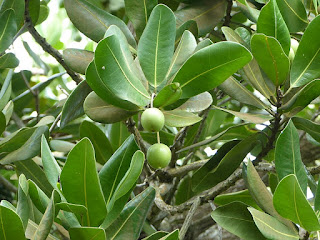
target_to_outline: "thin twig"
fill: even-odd
[[[233,0],[227,0],[227,7],[225,19],[223,25],[224,26],[229,26],[231,22],[231,18],[232,18],[231,14],[233,2]]]
[[[5,188],[14,193],[17,193],[17,188],[5,178],[1,175],[0,176],[0,182]]]
[[[194,202],[188,213],[182,226],[180,232],[180,239],[183,240],[187,232],[188,228],[189,228],[193,217],[196,211],[196,210],[199,206],[201,202],[199,197],[197,197]]]
[[[36,41],[43,49],[45,51],[55,58],[65,69],[71,78],[78,84],[82,81],[81,77],[70,68],[69,67],[65,62],[62,55],[61,56],[60,52],[55,49],[38,33],[33,24],[30,16],[29,9],[29,1],[31,0],[26,0],[25,3],[25,23],[29,32],[33,36]]]
[[[54,130],[61,117],[62,113],[61,111],[54,121],[49,130],[50,133]]]

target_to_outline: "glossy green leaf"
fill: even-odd
[[[180,83],[183,92],[181,98],[188,98],[212,89],[220,84],[236,71],[248,63],[253,58],[249,51],[238,43],[228,42],[220,42],[204,48],[198,51],[190,57],[180,69],[173,81]]]
[[[25,232],[25,236],[29,239],[33,239],[31,238],[35,235],[34,234],[37,230],[39,226],[34,222],[30,220],[29,219],[27,228]],[[50,234],[49,234],[47,238],[47,240],[58,240],[57,238]]]
[[[251,21],[256,23],[258,19],[260,12],[253,4],[249,4],[247,0],[237,0],[237,5],[245,16]]]
[[[318,124],[314,122],[307,119],[302,118],[298,117],[294,117],[293,116],[292,121],[297,129],[302,130],[306,132],[312,136],[316,141],[320,142],[320,124]]]
[[[136,47],[135,41],[130,31],[124,22],[118,18],[103,10],[96,7],[89,2],[85,0],[64,0],[64,5],[68,15],[70,19],[77,28],[83,33],[94,41],[99,42],[104,36],[104,34],[111,25],[115,25],[119,27],[123,31],[127,38],[130,45]]]
[[[94,149],[88,138],[84,138],[75,146],[69,154],[65,165],[60,175],[61,184],[64,195],[68,202],[83,205],[87,208],[88,211],[83,219],[84,225],[91,226],[99,226],[102,222],[106,215],[106,206],[99,180],[95,165]]]
[[[144,191],[131,200],[125,207],[118,218],[105,230],[106,232],[107,239],[119,240],[120,239],[138,239],[141,230],[143,226],[143,224],[152,205],[155,197],[155,188],[149,187]]]
[[[33,239],[36,240],[46,240],[49,234],[54,221],[55,213],[55,196],[59,194],[54,190],[52,194],[51,199],[42,218],[38,227],[38,228],[34,234]]]
[[[169,146],[173,144],[174,139],[175,135],[171,133],[164,131],[160,131],[159,133],[160,135],[161,143],[165,144]],[[150,144],[152,145],[153,144],[157,143],[157,133],[155,133],[144,131],[140,131],[140,133],[143,139],[144,140]]]
[[[27,228],[29,216],[29,211],[30,211],[28,199],[29,189],[28,183],[26,178],[22,173],[19,177],[18,192],[18,200],[16,212],[20,217],[22,221],[25,230]]]
[[[62,112],[60,123],[60,128],[64,128],[68,123],[77,118],[83,115],[84,113],[83,105],[85,100],[88,95],[92,90],[91,89],[86,82],[87,81],[82,81],[72,92],[69,96],[65,103],[63,107]]]
[[[179,43],[182,37],[183,33],[187,30],[191,32],[195,37],[198,37],[198,27],[196,21],[192,20],[189,20],[185,22],[180,26],[176,29],[176,34],[175,45],[176,47]]]
[[[192,112],[200,112],[210,107],[213,101],[211,94],[208,92],[204,92],[202,93],[197,95],[190,98],[183,104],[180,107],[176,108],[183,111]]]
[[[103,165],[104,164],[106,163],[113,153],[113,150],[111,145],[108,139],[105,134],[105,133],[102,132],[100,128],[93,123],[88,121],[83,121],[80,126],[80,137],[82,138],[86,137],[90,140],[93,145],[95,150],[95,154],[97,162]]]
[[[154,233],[153,234],[148,236],[148,237],[142,239],[145,240],[158,240],[167,235],[168,234],[167,232],[159,231]]]
[[[196,193],[192,191],[192,179],[190,175],[188,175],[179,181],[179,186],[178,184],[177,190],[175,194],[175,205],[179,205],[185,202],[190,199],[194,196],[196,195]]]
[[[244,86],[238,81],[233,77],[231,76],[226,80],[218,86],[218,88],[227,94],[234,99],[235,99],[240,102],[243,103],[257,107],[263,109],[268,107],[258,98]]]
[[[176,83],[173,83],[166,86],[162,89],[160,91],[156,96],[153,101],[153,106],[158,108],[160,107],[164,107],[174,103],[181,97],[182,91],[180,87],[180,84]]]
[[[63,152],[70,152],[75,145],[76,144],[67,141],[59,140],[51,140],[49,144],[51,149],[54,151]]]
[[[102,228],[88,227],[81,227],[77,228],[71,228],[69,229],[70,237],[71,240],[88,240],[86,239],[95,240],[104,240],[106,239],[106,235],[103,229]]]
[[[40,151],[40,143],[42,134],[48,135],[48,127],[46,126],[42,126],[35,128],[35,130],[32,134],[22,146],[12,151],[7,154],[0,160],[1,164],[7,164],[18,161],[26,160],[31,158],[37,155]],[[9,140],[8,145],[10,142]],[[1,149],[0,152],[1,154]]]
[[[122,122],[117,122],[119,123],[109,124],[106,127],[107,136],[114,150],[114,151],[118,149],[126,139],[130,136],[130,132],[128,130],[126,125]]]
[[[41,144],[41,155],[43,167],[44,171],[49,182],[53,188],[57,188],[57,184],[61,171],[61,169],[57,162],[53,156],[50,149],[46,139],[44,135],[42,135]]]
[[[22,0],[13,0],[15,1],[9,0],[3,0],[1,4],[0,11],[0,15],[4,12],[9,9],[12,9],[14,12],[14,16],[16,24],[18,27],[19,28],[22,26],[24,18],[24,16],[25,2]],[[32,4],[31,2],[30,4]]]
[[[298,87],[304,85],[308,83],[314,79],[320,76],[319,72],[320,66],[319,67],[320,55],[320,43],[314,40],[318,35],[320,31],[320,16],[315,18],[308,26],[305,31],[303,35],[293,61],[290,73],[290,80],[291,88]]]
[[[221,153],[214,155],[211,161],[207,163],[207,166],[204,166],[195,173],[193,177],[195,179],[192,183],[192,189],[197,192],[199,192],[210,188],[225,180],[238,168],[240,164],[246,156],[257,144],[257,135],[251,135],[245,139],[240,142],[235,141],[227,143],[223,149],[221,149]]]
[[[248,209],[253,217],[254,221],[256,225],[260,231],[266,238],[271,239],[292,240],[297,240],[299,239],[299,235],[291,229],[277,220],[277,219],[265,213],[260,211],[253,208],[248,208]]]
[[[126,14],[132,23],[136,33],[136,34],[139,39],[144,29],[147,24],[149,17],[153,8],[157,5],[158,1],[156,0],[148,0],[150,1],[141,0],[133,1],[129,0],[125,0],[125,6]]]
[[[280,109],[285,111],[290,116],[292,116],[303,110],[306,107],[315,99],[320,95],[320,80],[317,79],[312,81],[305,86],[294,95],[288,102],[283,105]]]
[[[262,180],[261,179],[258,173],[251,162],[252,161],[248,161],[247,168],[245,166],[243,169],[243,173],[246,184],[249,191],[251,195],[256,202],[257,204],[262,210],[271,215],[287,226],[292,229],[295,229],[292,223],[286,219],[282,218],[275,209],[273,205],[272,199],[272,195],[266,187]]]
[[[274,208],[278,211],[280,215],[296,223],[300,226],[308,231],[316,231],[320,230],[320,225],[317,217],[301,188],[295,175],[291,174],[282,179],[279,183],[274,194],[273,200]]]
[[[0,53],[4,52],[12,43],[14,37],[17,31],[17,25],[15,19],[15,13],[13,9],[9,9],[1,13],[0,18]]]
[[[157,5],[153,10],[150,16],[149,20],[143,33],[140,39],[138,47],[138,58],[142,69],[147,79],[152,86],[156,89],[161,83],[164,80],[170,65],[171,60],[174,52],[175,30],[175,18],[173,13],[167,6],[163,5]]]
[[[174,110],[170,111],[163,111],[163,113],[165,117],[165,124],[172,127],[180,127],[189,126],[201,121],[202,118],[192,113],[180,110]]]
[[[318,182],[315,196],[314,203],[314,209],[316,212],[317,213],[319,212],[320,208],[320,190],[319,179]]]
[[[29,191],[29,195],[32,202],[37,209],[42,213],[44,213],[50,201],[50,198],[39,188],[35,182],[29,179],[28,181]]]
[[[307,12],[302,1],[298,0],[289,0],[291,1],[285,0],[276,0],[278,6],[284,20],[290,32],[296,32],[303,31],[308,24]]]
[[[128,170],[130,166],[132,157],[134,153],[138,150],[138,146],[135,142],[133,135],[131,135],[116,151],[102,168],[99,173],[99,176],[103,192],[107,205],[108,205],[117,187],[125,175]]]
[[[289,60],[277,39],[273,37],[269,37],[263,34],[254,34],[251,40],[251,45],[252,53],[255,58],[263,70],[276,86],[282,85],[287,78],[289,71]]]
[[[93,60],[94,54],[93,52],[85,50],[72,48],[68,48],[63,51],[63,57],[67,65],[73,70],[81,74],[85,74],[87,68],[91,61]]]
[[[94,63],[95,63],[97,72],[101,80],[98,84],[103,86],[103,88],[107,88],[119,98],[130,102],[139,106],[145,106],[150,98],[149,94],[139,79],[134,75],[130,69],[130,67],[125,60],[125,54],[121,48],[120,43],[116,36],[112,35],[99,42],[95,52],[95,56]],[[91,86],[89,82],[88,82],[94,91],[96,91],[99,96],[104,99],[96,90],[96,88]],[[117,78],[116,83],[113,79]],[[107,103],[109,101],[106,99]]]
[[[179,231],[177,228],[176,230],[159,239],[160,240],[177,240],[181,239],[179,237]]]
[[[218,196],[214,198],[214,203],[219,206],[228,204],[234,202],[240,202],[249,206],[251,206],[257,209],[259,209],[259,207],[254,200],[250,194],[248,189],[244,190],[243,190],[235,192],[218,195]]]
[[[181,25],[189,20],[193,20],[196,21],[199,29],[199,36],[203,36],[209,32],[211,32],[213,29],[220,21],[224,16],[227,3],[222,0],[217,0],[213,1],[209,0],[205,0],[207,1],[196,2],[179,10],[175,12],[175,14],[177,21],[177,26],[180,27]]]
[[[12,79],[13,70],[9,70],[9,71],[1,88],[0,93],[0,110],[3,110],[4,106],[5,107],[9,100],[11,95],[12,89],[11,81]]]
[[[2,111],[2,112],[4,115],[6,120],[6,124],[8,124],[10,120],[13,113],[13,111],[14,105],[12,101],[9,101],[7,105],[6,105]]]
[[[19,61],[13,53],[7,53],[0,57],[0,69],[10,68],[14,68],[18,66],[19,65]]]
[[[307,175],[305,170],[304,165],[301,159],[299,139],[299,134],[292,121],[290,120],[286,127],[284,129],[279,136],[276,143],[275,152],[275,164],[276,170],[278,174],[279,180],[283,179],[286,175],[292,174],[296,175],[297,178],[302,190],[306,195],[307,187]]]
[[[127,171],[117,186],[107,208],[109,212],[113,208],[114,202],[121,198],[122,197],[134,186],[140,175],[142,171],[145,159],[145,154],[141,151],[136,151],[132,158],[130,165]]]
[[[213,106],[214,108],[219,110],[224,111],[233,115],[245,121],[257,124],[260,124],[268,121],[272,119],[273,117],[269,115],[259,114],[246,113],[238,112],[215,106]]]
[[[24,231],[22,223],[20,218],[15,212],[10,209],[3,206],[0,206],[0,222],[2,223],[0,226],[0,239],[7,240],[15,239],[16,240],[25,240]]]
[[[290,49],[290,34],[287,26],[283,18],[277,5],[277,4],[276,0],[270,0],[262,9],[260,13],[257,25],[257,32],[265,34],[265,35],[273,37],[277,39],[281,45],[285,54],[288,54]]]
[[[190,31],[186,30],[183,34],[177,47],[175,51],[169,68],[166,76],[167,80],[169,80],[173,77],[188,58],[192,55],[196,48],[197,44],[196,40],[194,36]]]
[[[77,216],[78,219],[81,219],[87,212],[87,210],[85,206],[77,204],[73,204],[65,202],[55,203],[56,212],[60,210],[73,213]]]
[[[104,123],[114,123],[122,121],[137,113],[137,111],[129,111],[112,105],[107,103],[99,97],[96,93],[92,92],[86,97],[86,98],[84,102],[83,107],[85,114],[91,119],[97,122]]]
[[[217,208],[211,213],[211,217],[222,227],[228,231],[234,234],[242,239],[255,240],[262,239],[266,239],[260,232],[255,224],[251,215],[247,208],[248,206],[242,203],[238,202],[234,202]]]

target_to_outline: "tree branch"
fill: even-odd
[[[31,0],[26,0],[25,3],[25,23],[27,28],[29,32],[33,37],[36,41],[43,49],[45,51],[55,58],[65,69],[66,71],[73,80],[78,84],[82,81],[82,78],[70,68],[69,67],[65,62],[62,55],[61,56],[60,52],[55,49],[38,33],[33,24],[30,16],[29,9],[29,1]]]

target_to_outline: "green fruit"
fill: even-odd
[[[142,113],[141,118],[141,123],[143,127],[146,131],[153,132],[158,132],[163,128],[165,120],[163,113],[158,109],[156,108],[148,108]]]
[[[149,148],[147,152],[147,160],[150,166],[156,169],[167,167],[171,160],[171,152],[169,147],[164,144],[158,143],[157,143],[149,147]]]

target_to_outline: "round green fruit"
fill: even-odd
[[[165,120],[163,113],[158,109],[156,108],[148,108],[142,113],[141,118],[141,123],[143,127],[146,131],[153,132],[158,132],[163,128]]]
[[[157,143],[149,147],[149,148],[147,152],[147,160],[150,166],[156,169],[167,167],[171,160],[171,152],[169,147],[164,144],[158,143]]]

